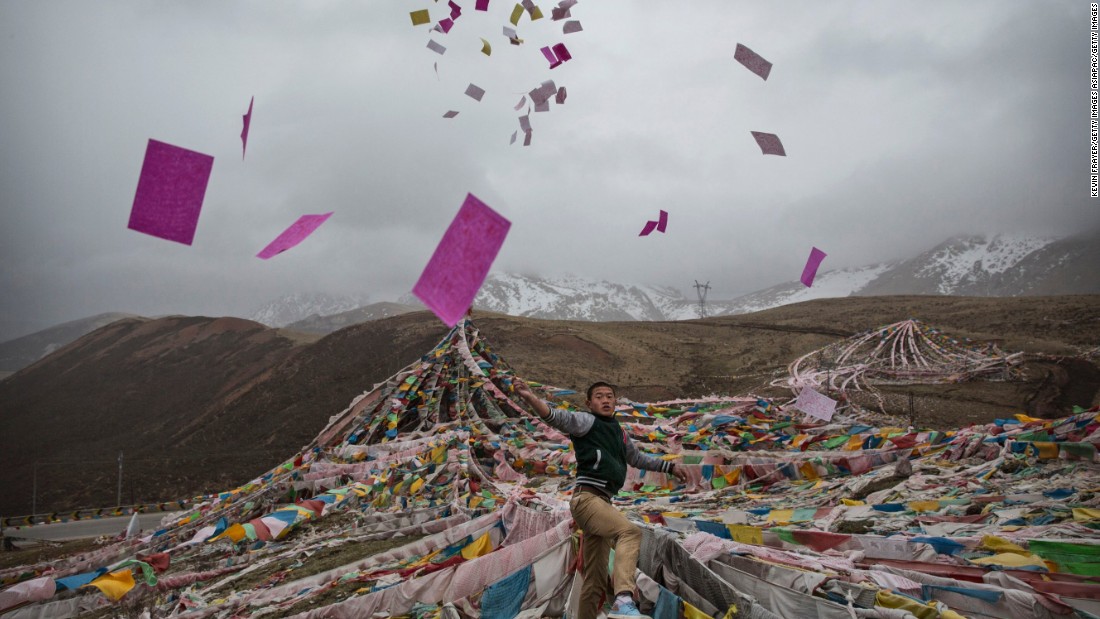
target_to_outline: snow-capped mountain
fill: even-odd
[[[1100,292],[1100,236],[1094,234],[1062,239],[1008,235],[955,237],[909,260],[901,262],[856,292],[860,295],[931,294],[968,296],[1012,296],[1046,294],[1079,294]]]
[[[327,315],[312,315],[302,320],[285,325],[287,329],[312,333],[325,334],[356,324],[425,309],[422,305],[417,306],[386,302],[379,302],[339,313]]]
[[[474,308],[512,315],[547,319],[601,321],[662,320],[697,317],[687,300],[673,288],[622,284],[599,280],[591,280],[573,276],[546,278],[530,275],[493,272],[489,274],[474,301]],[[421,304],[410,294],[402,297],[398,302],[408,304]]]
[[[814,299],[866,295],[924,294],[939,295],[992,296],[1046,295],[1100,293],[1100,236],[1094,235],[1061,239],[1008,235],[955,237],[911,259],[819,272],[811,288],[794,280],[727,301],[707,301],[707,316],[747,313]],[[699,304],[671,287],[623,284],[572,277],[552,278],[491,272],[474,302],[474,307],[512,315],[551,319],[605,321],[628,320],[683,320],[699,318]],[[418,304],[410,294],[399,302]]]
[[[283,327],[314,315],[323,316],[335,314],[358,308],[367,302],[366,298],[358,298],[342,295],[337,296],[321,293],[304,294],[298,293],[285,295],[262,306],[250,315],[249,319],[256,321],[271,327]]]
[[[846,297],[857,293],[892,269],[898,263],[883,263],[871,266],[825,271],[817,274],[811,287],[807,287],[799,281],[789,282],[745,295],[730,301],[715,303],[708,315],[728,315],[755,312],[779,306],[822,298]]]

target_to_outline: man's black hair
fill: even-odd
[[[594,390],[600,387],[607,387],[611,389],[613,393],[613,395],[617,395],[615,386],[603,381],[598,381],[589,386],[587,390],[587,399],[589,402],[592,398],[592,394]]]

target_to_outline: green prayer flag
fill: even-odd
[[[776,534],[782,541],[793,544],[796,544],[793,534],[792,530],[785,528],[773,528],[769,530]]]

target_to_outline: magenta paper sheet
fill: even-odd
[[[188,245],[192,244],[214,160],[211,156],[150,139],[147,148],[128,224],[130,229],[164,239]]]
[[[309,236],[333,214],[333,212],[323,214],[309,215],[302,216],[262,250],[257,257],[265,260],[269,259],[298,245]]]
[[[801,277],[801,281],[805,286],[810,287],[814,281],[819,265],[826,256],[824,252],[815,247],[813,247],[810,255],[805,266]]]
[[[413,289],[413,293],[448,326],[453,326],[459,322],[471,306],[509,232],[511,222],[469,193],[465,201],[444,235]]]

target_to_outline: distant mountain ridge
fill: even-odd
[[[319,334],[326,334],[352,325],[411,312],[424,310],[423,306],[408,305],[399,303],[379,302],[339,313],[328,315],[311,315],[304,319],[288,324],[285,328],[297,331]]]
[[[132,314],[120,313],[105,313],[65,323],[12,340],[0,343],[0,378],[29,365],[82,336],[123,318],[136,317]]]
[[[1059,239],[1006,235],[988,237],[968,235],[955,237],[909,260],[901,262],[854,294],[862,295],[923,294],[970,296],[1022,296],[1056,294],[1089,294],[1100,292],[1100,233]]]
[[[365,303],[367,299],[344,295],[331,295],[323,293],[292,293],[268,302],[248,316],[249,319],[271,327],[284,327],[292,323],[304,320],[312,316],[323,316],[336,314],[358,308]]]
[[[1100,231],[1061,239],[1021,235],[962,235],[953,237],[913,258],[851,268],[820,271],[811,288],[793,280],[729,300],[706,302],[706,315],[710,317],[748,313],[821,298],[897,295],[1020,296],[1100,293]],[[540,319],[593,321],[673,321],[700,318],[700,304],[673,287],[609,282],[572,276],[553,277],[495,272],[489,274],[474,303],[475,309]],[[264,325],[323,335],[359,323],[425,308],[411,293],[396,301],[369,304],[357,297],[322,294],[289,294],[266,304],[248,317]],[[0,344],[0,379],[105,323],[99,322],[82,330],[68,328],[83,321],[76,321]],[[102,316],[127,316],[122,314],[107,314],[83,320],[93,321]]]

